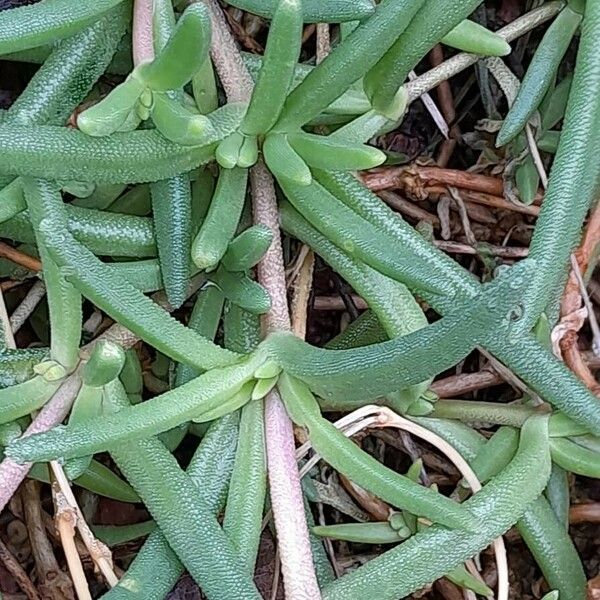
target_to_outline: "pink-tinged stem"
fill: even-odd
[[[307,525],[303,506],[303,498],[295,455],[295,448],[292,424],[277,391],[271,391],[266,399],[265,410],[265,427],[270,499],[274,518],[286,600],[319,600],[321,595],[316,576],[309,542]]]
[[[292,423],[277,392],[273,391],[267,396],[265,408],[265,431],[270,497],[273,510],[286,597],[290,600],[313,600],[321,597],[314,568],[303,504],[303,498],[296,458]],[[273,242],[258,266],[258,277],[260,282],[269,292],[272,303],[270,311],[263,318],[263,328],[265,332],[290,329],[290,319],[287,301],[285,275],[276,197],[272,176],[260,160],[251,170],[251,180],[254,222],[269,227],[273,233]]]
[[[153,0],[135,0],[133,11],[132,42],[133,60],[134,66],[147,62],[151,62],[154,58],[153,35]]]
[[[270,310],[264,317],[263,322],[265,333],[278,330],[289,330],[291,327],[287,299],[286,283],[279,223],[279,216],[273,178],[261,160],[251,169],[250,180],[252,191],[253,211],[254,223],[263,225],[269,228],[273,235],[273,240],[268,250],[258,265],[258,277],[261,284],[266,288],[270,295],[272,304]]]
[[[73,374],[62,384],[52,398],[44,407],[26,430],[22,437],[44,432],[60,424],[68,414],[81,385],[81,380],[77,374]],[[27,475],[33,463],[20,464],[6,457],[0,464],[0,512],[2,511]]]
[[[317,600],[321,598],[312,558],[307,524],[305,519],[303,499],[296,459],[292,424],[277,392],[273,391],[267,397],[265,415],[265,431],[270,495],[277,535],[287,600]],[[290,330],[290,320],[287,299],[277,204],[273,179],[263,163],[259,162],[251,169],[250,182],[252,191],[254,223],[267,225],[273,233],[273,243],[258,267],[258,279],[271,296],[272,306],[263,323],[265,334],[277,330]],[[211,12],[213,30],[212,34],[211,55],[229,101],[249,102],[251,96],[253,84],[218,4],[213,0],[204,0]]]
[[[231,34],[222,11],[216,0],[204,0],[205,5],[209,8],[212,26],[210,54],[225,92],[229,102],[249,102],[254,83],[244,63],[235,41]]]

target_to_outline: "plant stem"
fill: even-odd
[[[229,102],[249,102],[253,87],[253,81],[243,62],[241,55],[231,34],[220,7],[215,0],[204,0],[205,5],[210,9],[210,13],[212,25],[212,37],[210,54]]]
[[[133,62],[135,67],[144,62],[151,62],[154,58],[154,53],[152,29],[153,11],[153,0],[135,0],[133,14],[132,48],[133,52]]]
[[[60,424],[68,414],[82,382],[76,373],[67,378],[51,399],[32,422],[23,435],[27,436],[46,431]],[[5,458],[0,464],[0,511],[2,511],[26,476],[32,465],[28,463],[19,464],[9,458]]]
[[[263,324],[265,333],[277,330],[290,330],[290,320],[287,299],[284,264],[282,250],[278,211],[273,179],[269,172],[261,161],[252,168],[250,181],[252,189],[254,223],[267,226],[273,232],[273,241],[269,249],[258,265],[258,277],[261,284],[266,288],[270,295],[272,304],[270,311],[265,315]]]
[[[107,546],[95,538],[83,515],[62,467],[57,461],[49,461],[55,480],[53,487],[57,509],[56,519],[59,523],[66,514],[70,515],[66,520],[76,527],[90,556],[98,569],[112,588],[118,583],[118,579],[113,570],[111,553]],[[79,555],[75,549],[75,556],[79,562]]]
[[[287,600],[317,600],[321,597],[313,564],[307,524],[304,514],[302,491],[295,456],[295,448],[292,423],[277,393],[273,391],[267,397],[265,407],[265,435],[270,492],[282,566]],[[279,223],[279,216],[273,179],[263,163],[259,162],[251,170],[250,182],[252,191],[254,223],[268,226],[273,234],[273,242],[258,266],[258,278],[271,297],[272,307],[263,320],[264,334],[277,330],[290,330],[290,324]],[[214,0],[204,0],[210,10],[213,25],[211,55],[229,101],[249,102],[252,90],[252,81],[223,17],[221,10]]]
[[[64,504],[68,506],[62,496],[61,491],[53,486],[53,494],[55,499],[56,509],[56,519],[57,528],[63,548],[68,568],[75,587],[77,592],[77,596],[79,600],[91,600],[92,598],[83,568],[82,563],[75,544],[75,526],[76,516],[66,508],[65,510]]]

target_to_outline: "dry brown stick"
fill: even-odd
[[[53,486],[53,490],[57,497],[61,498],[61,509],[66,512],[68,510],[73,515],[75,519],[74,523],[90,556],[109,585],[113,587],[118,583],[118,579],[113,569],[111,552],[105,544],[96,539],[86,521],[74,495],[67,477],[61,465],[56,461],[51,461],[50,464],[55,480]],[[79,561],[79,556],[77,553],[77,558]]]
[[[573,322],[572,316],[582,305],[582,293],[577,275],[571,268],[561,303],[561,320],[558,325],[565,327],[566,331],[560,340],[560,348],[564,361],[594,393],[600,393],[600,388],[594,375],[580,353],[578,346],[578,332],[580,325]],[[592,212],[589,220],[585,228],[580,246],[574,253],[575,259],[581,273],[585,273],[588,269],[600,239],[600,210],[597,206]]]
[[[418,201],[427,199],[436,200],[449,194],[447,186],[436,182],[429,182],[425,183],[405,169],[401,178],[397,176],[388,178],[379,171],[372,171],[363,175],[363,183],[373,191],[378,192],[393,189],[401,189],[409,198],[413,198]],[[452,186],[460,188],[462,197],[466,201],[494,208],[516,212],[534,217],[538,215],[540,210],[539,206],[518,204],[510,201],[501,196],[462,187],[453,183],[447,183]],[[458,170],[459,173],[469,174]]]
[[[46,530],[47,534],[55,544],[60,544],[60,537],[57,531],[53,517],[44,510],[42,510],[42,521]],[[93,566],[93,562],[83,542],[77,537],[75,541],[78,553],[85,565]]]
[[[478,347],[478,351],[488,360],[490,367],[496,371],[503,379],[507,383],[517,390],[524,394],[529,394],[534,402],[541,405],[542,401],[534,391],[528,387],[526,383],[521,379],[507,367],[499,361],[484,348]]]
[[[41,599],[29,577],[25,571],[4,543],[0,539],[0,561],[15,580],[29,600],[41,600]]]
[[[504,383],[504,380],[498,373],[484,369],[475,373],[465,373],[444,378],[433,382],[430,389],[441,398],[454,398],[462,396],[462,395]]]
[[[388,205],[395,210],[410,217],[427,222],[436,227],[440,227],[440,220],[438,216],[431,213],[422,208],[413,202],[402,197],[398,194],[390,191],[383,190],[378,192],[378,196]]]
[[[78,600],[92,600],[91,595],[81,560],[75,544],[75,528],[78,517],[69,505],[58,484],[54,481],[52,485],[53,496],[56,508],[55,513],[55,521],[67,562],[67,563],[77,594]]]
[[[600,575],[598,575],[592,579],[588,580],[588,600],[600,600]]]
[[[302,44],[305,44],[312,36],[316,31],[316,24],[312,23],[305,26],[302,36]]]
[[[343,572],[338,563],[335,552],[332,538],[323,538],[322,542],[323,542],[325,549],[332,565],[336,579],[342,576]],[[324,505],[322,502],[317,504],[318,513],[317,522],[319,526],[325,526],[327,523],[325,516]]]
[[[425,451],[419,446],[420,456],[424,465],[433,471],[427,476],[430,478],[439,475],[447,478],[451,478],[454,484],[458,480],[459,476],[458,472],[453,465],[434,453],[429,451]],[[371,435],[379,439],[388,445],[405,454],[410,455],[410,454],[402,438],[396,434],[394,430],[379,430],[375,429],[370,432]]]
[[[584,360],[589,368],[597,370],[600,369],[600,357],[596,356],[592,351],[585,351],[581,353]]]
[[[442,578],[434,582],[433,586],[435,589],[441,596],[445,600],[465,600],[466,596],[463,595],[463,588],[459,588],[447,579],[446,578]]]
[[[343,299],[339,296],[318,296],[314,298],[313,307],[314,310],[327,311],[345,311],[347,307]],[[350,298],[358,310],[365,310],[369,307],[362,298],[356,295],[351,295]]]
[[[497,217],[494,214],[491,209],[483,205],[464,200],[463,203],[469,217],[473,221],[489,226],[494,226],[498,221]],[[452,204],[450,208],[453,208]]]
[[[305,256],[297,276],[293,283],[293,291],[291,303],[291,314],[292,330],[296,336],[305,339],[306,334],[308,311],[308,305],[312,288],[314,265],[314,253],[310,250]]]
[[[496,217],[491,209],[481,204],[477,204],[469,201],[463,200],[463,204],[470,219],[471,220],[487,226],[495,226],[499,219]],[[455,209],[455,205],[451,204],[451,209]]]
[[[0,241],[0,257],[4,258],[33,272],[38,272],[42,270],[42,265],[40,260],[25,253],[5,243]]]
[[[535,205],[516,204],[502,197],[475,191],[465,190],[462,193],[464,200],[490,207],[519,213],[525,215],[536,217],[539,215],[540,207]],[[431,190],[435,193],[435,190]]]
[[[510,247],[485,244],[486,251],[493,255],[501,258],[518,260],[527,257],[530,249],[522,247]],[[433,245],[448,253],[474,255],[481,254],[480,250],[468,244],[452,241],[447,241],[435,240]]]
[[[35,561],[38,578],[38,587],[45,600],[69,600],[75,598],[73,586],[70,578],[59,566],[54,553],[52,545],[48,539],[43,521],[40,499],[40,484],[33,480],[27,480],[21,489],[21,495],[25,522],[27,527],[32,553]]]
[[[442,142],[438,155],[437,164],[441,167],[446,167],[456,147],[458,139],[460,136],[460,128],[454,123],[456,119],[456,113],[452,91],[449,81],[445,79],[436,89],[439,105],[445,120],[450,126],[449,137]],[[444,54],[442,45],[438,44],[430,51],[430,62],[434,68],[444,61]]]
[[[392,511],[390,506],[363,488],[353,482],[340,473],[338,473],[341,484],[344,488],[356,502],[359,506],[369,513],[374,520],[379,521],[386,521],[389,517]]]
[[[404,188],[409,185],[413,187],[438,186],[450,186],[462,189],[485,193],[497,196],[504,196],[503,182],[500,178],[459,170],[428,166],[412,165],[408,167],[390,167],[382,168],[365,173],[362,178],[366,186],[375,191],[397,187]]]
[[[9,280],[2,281],[0,284],[0,291],[5,292],[21,286],[24,283],[21,281],[13,280],[7,279]]]
[[[571,524],[586,523],[586,522],[593,523],[600,523],[600,502],[589,502],[591,503],[576,504],[571,506],[569,512],[569,520]]]
[[[585,385],[596,395],[600,394],[600,386],[591,370],[590,366],[585,361],[578,347],[578,336],[575,331],[571,330],[565,333],[560,342],[561,353],[564,361],[574,373],[576,373]]]
[[[392,208],[398,212],[417,220],[428,222],[434,227],[440,228],[440,220],[438,216],[433,214],[422,208],[416,202],[406,199],[395,192],[389,191],[379,191],[377,195]],[[464,201],[464,205],[471,220],[487,225],[493,225],[497,223],[497,219],[492,212],[492,211],[483,205],[467,201]],[[451,209],[455,209],[455,205],[451,205]]]

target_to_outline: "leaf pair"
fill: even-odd
[[[518,452],[506,469],[462,506],[481,519],[482,525],[475,533],[459,529],[449,530],[439,525],[429,527],[413,536],[408,540],[333,583],[324,590],[323,596],[325,600],[352,600],[371,595],[384,600],[394,600],[400,596],[405,596],[447,573],[483,549],[515,523],[544,489],[550,473],[550,461],[547,420],[543,417],[535,417],[528,420],[522,432]]]
[[[543,493],[527,509],[516,526],[540,567],[550,587],[559,590],[561,597],[571,600],[581,600],[585,599],[586,578],[577,551],[569,537],[565,523],[560,521]],[[502,427],[488,440],[473,429],[461,423],[442,419],[427,419],[418,420],[418,422],[439,435],[454,446],[469,463],[482,483],[486,483],[495,477],[508,466],[515,456],[519,442],[523,443],[523,438],[517,430],[507,427]],[[550,436],[552,436],[552,422],[558,420],[555,414],[550,420]]]
[[[191,170],[214,159],[215,145],[238,127],[246,106],[230,103],[210,113],[211,127],[207,128],[194,146],[184,146],[168,140],[156,130],[140,130],[128,132],[118,132],[106,137],[95,138],[73,129],[54,126],[24,126],[0,124],[0,144],[5,150],[0,168],[0,173],[49,178],[59,181],[74,180],[99,184],[140,183],[166,179]]]
[[[181,469],[175,458],[158,439],[152,437],[143,440],[125,438],[110,447],[111,455],[120,469],[138,490],[146,506],[176,554],[209,598],[235,600],[239,598],[259,600],[260,596],[250,576],[243,567],[236,548],[228,538],[217,520],[215,510],[200,491],[195,481]],[[121,413],[130,410],[124,390],[117,380],[108,385],[106,401],[113,417],[119,417]],[[199,541],[209,554],[210,559],[198,552],[195,544]],[[162,535],[155,536],[155,542],[162,543]]]
[[[273,234],[266,228],[259,226],[250,227],[235,237],[246,201],[248,170],[235,167],[231,169],[221,169],[215,190],[206,215],[192,244],[191,254],[193,262],[199,269],[209,271],[209,279],[216,284],[229,301],[253,313],[260,314],[267,312],[270,307],[270,299],[263,287],[248,277],[247,271],[256,265],[270,246]]]
[[[185,10],[165,47],[157,53],[156,58],[151,62],[138,65],[122,84],[118,86],[100,102],[78,115],[78,128],[91,136],[106,136],[115,132],[135,129],[141,120],[147,120],[151,115],[157,129],[168,139],[184,145],[196,145],[211,124],[207,117],[198,113],[193,106],[181,102],[177,94],[170,93],[184,87],[207,60],[210,40],[210,21],[206,9],[201,3],[191,5]]]
[[[393,518],[389,521],[366,523],[346,523],[337,525],[313,527],[312,532],[322,537],[365,544],[397,544],[410,537],[410,530],[406,528],[398,529],[394,527]],[[459,565],[445,575],[448,580],[463,588],[472,590],[476,593],[487,597],[493,594],[492,590],[478,579],[469,573],[463,565]],[[401,513],[395,513],[392,517],[399,517]]]
[[[408,224],[354,178],[342,172],[318,172],[319,182],[354,213],[339,220],[337,226],[319,216],[314,199],[299,208],[307,218],[307,207],[315,206],[314,212],[324,224],[315,223],[315,227],[326,233],[345,252],[356,252],[356,245],[344,246],[340,237],[340,224],[346,224],[350,218],[361,217],[361,225],[349,240],[360,239],[365,251],[363,261],[382,271],[373,260],[373,253],[366,244],[371,244],[381,232],[390,238],[390,242],[381,249],[388,256],[391,243],[403,250],[397,257],[395,278],[402,281],[421,296],[442,315],[454,311],[457,301],[468,302],[480,292],[480,284],[457,263],[434,247]],[[584,424],[591,432],[600,433],[600,420],[598,416],[598,399],[567,369],[540,345],[523,327],[524,319],[518,322],[518,331],[512,331],[510,336],[498,336],[494,331],[481,344],[507,365],[543,397],[578,423]],[[590,180],[582,175],[577,178],[570,177],[565,182],[557,176],[553,202],[562,201],[553,208],[563,223],[566,215],[571,216],[574,206],[584,214],[587,209],[572,201],[573,185],[584,188],[586,199],[591,191]],[[545,223],[542,250],[536,257],[538,268],[534,273],[540,274],[539,263],[546,263],[545,276],[553,277],[567,264],[567,260],[547,262],[548,249],[556,239],[549,214],[543,212]],[[593,130],[594,114],[584,115],[584,119],[575,120],[569,125],[577,130],[577,135],[568,137],[583,145]],[[565,172],[585,170],[588,162],[577,162],[565,154],[561,168]],[[579,112],[596,97],[594,80],[592,90],[578,101]],[[375,235],[365,236],[364,222],[374,227]],[[564,244],[561,237],[560,252],[573,247],[574,241]],[[569,223],[569,236],[580,230]],[[531,283],[524,292],[526,298],[533,290]],[[561,205],[568,201],[569,211]],[[590,68],[581,73],[591,74]],[[595,28],[590,24],[590,34]]]
[[[273,132],[266,136],[263,148],[265,163],[283,186],[285,182],[302,186],[307,186],[311,184],[313,178],[310,167],[321,169],[336,170],[363,170],[372,168],[381,164],[385,161],[385,154],[378,149],[365,145],[350,143],[332,136],[321,136],[304,133],[282,134]]]
[[[390,37],[393,43],[385,49],[374,65],[370,65],[364,79],[364,88],[374,108],[386,116],[394,117],[395,100],[398,90],[405,82],[410,72],[434,45],[450,34],[450,43],[458,43],[472,50],[477,47],[485,53],[492,48],[505,53],[506,45],[493,34],[469,22],[461,23],[480,5],[480,0],[468,0],[461,2],[450,0],[427,0],[423,2],[409,2],[419,10],[413,11],[410,18],[403,23],[403,27]],[[485,45],[481,44],[482,39],[488,41],[491,37],[493,42]],[[459,25],[459,30],[452,31]],[[468,47],[463,43],[468,41]]]
[[[506,331],[512,322],[512,315],[535,267],[534,263],[523,261],[492,283],[485,286],[480,296],[467,304],[458,306],[456,310],[435,323],[408,335],[385,342],[351,350],[327,350],[313,347],[291,335],[283,333],[274,334],[266,341],[266,348],[272,357],[285,371],[306,383],[312,391],[326,399],[341,399],[346,401],[371,399],[423,381],[460,361],[491,331]],[[465,327],[465,321],[469,322],[469,327]]]
[[[39,225],[39,233],[52,258],[72,285],[102,309],[169,356],[202,369],[236,362],[238,356],[221,348],[182,325],[156,304],[136,289],[107,265],[101,262],[83,246],[74,240],[68,231],[65,207],[56,188],[47,182],[36,180],[30,185],[30,193],[39,200],[46,216]]]
[[[94,420],[86,420],[67,427],[58,427],[45,433],[17,440],[7,451],[17,461],[29,460],[42,461],[59,456],[70,458],[89,455],[106,450],[119,443],[148,438],[174,428],[182,423],[210,414],[213,419],[239,408],[239,392],[249,381],[253,380],[256,369],[265,362],[265,353],[259,350],[248,358],[236,365],[222,369],[213,369],[183,385],[150,400],[114,413],[105,414]]]
[[[92,422],[103,413],[103,397],[105,386],[117,378],[120,374],[125,362],[125,354],[122,348],[113,343],[100,340],[94,347],[88,361],[84,363],[80,370],[82,385],[73,404],[69,417],[68,423],[72,426],[85,421]],[[89,467],[92,460],[92,454],[68,460],[65,464],[65,471],[69,478],[73,480],[83,475]]]
[[[287,203],[282,203],[280,211],[281,224],[285,231],[308,245],[351,285],[354,290],[367,302],[371,310],[349,325],[343,333],[335,339],[335,345],[328,344],[327,347],[333,349],[352,348],[368,345],[404,335],[425,327],[428,323],[423,311],[406,286],[383,275],[367,265],[348,256],[324,236],[317,231],[295,210]],[[385,396],[388,404],[398,413],[406,413],[417,403],[422,404],[423,400],[422,395],[429,386],[428,380]],[[336,399],[321,404],[329,410],[348,409],[356,407],[344,400]],[[427,403],[427,412],[431,411],[431,405]]]
[[[262,403],[254,402],[245,406],[240,417],[234,413],[214,422],[205,434],[186,471],[198,489],[198,493],[214,515],[221,513],[227,500],[223,522],[223,531],[237,551],[241,563],[239,568],[250,575],[253,572],[260,536],[266,484]],[[115,600],[128,597],[132,583],[141,597],[159,599],[166,595],[183,572],[184,568],[176,557],[161,530],[156,530],[148,539],[117,586],[105,595],[106,600]],[[250,352],[258,344],[259,324],[255,317],[231,305],[225,313],[223,320],[225,343],[229,349],[241,352]],[[221,318],[223,303],[215,286],[201,290],[188,326],[209,338],[214,337]],[[176,382],[179,386],[193,376],[185,365],[178,365]],[[195,549],[198,536],[189,530],[185,533],[193,538],[190,548]],[[186,511],[181,529],[185,530],[190,514]],[[143,492],[158,496],[163,491],[148,489]],[[172,507],[166,504],[164,510],[172,513]],[[164,470],[161,474],[163,482],[166,476]],[[169,538],[173,532],[167,531]]]
[[[358,484],[394,506],[407,509],[414,513],[453,528],[473,529],[477,527],[477,523],[470,514],[459,505],[434,491],[424,487],[382,465],[375,459],[364,452],[328,421],[321,416],[318,404],[308,387],[299,380],[284,373],[279,380],[278,386],[287,410],[294,422],[307,429],[313,449],[335,468]]]
[[[293,79],[302,44],[302,0],[281,0],[277,5],[270,28],[266,47],[258,77],[246,114],[238,132],[234,133],[220,143],[216,152],[216,160],[223,167],[229,169],[236,167],[246,168],[252,166],[258,160],[258,145],[257,136],[263,136],[274,126],[278,119]]]

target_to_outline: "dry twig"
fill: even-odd
[[[55,557],[52,545],[48,539],[44,523],[40,501],[40,486],[35,480],[27,480],[21,489],[21,495],[24,515],[33,556],[35,561],[38,578],[38,587],[45,600],[69,600],[75,597],[72,583],[70,578],[60,567]]]

